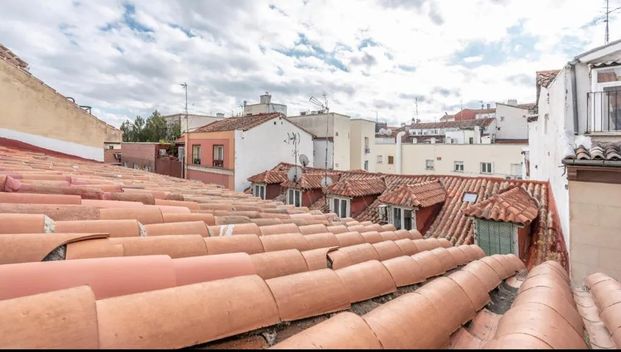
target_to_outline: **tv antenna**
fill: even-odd
[[[324,102],[322,102],[313,96],[310,97],[309,101],[316,106],[321,108],[321,112],[326,114],[326,126],[325,143],[324,166],[324,178],[327,179],[328,161],[329,125],[329,110],[327,97],[325,91],[322,95]],[[327,188],[323,188],[324,195],[325,205],[328,206],[328,201],[326,195]],[[332,156],[332,163],[334,163],[334,157],[333,155],[334,149],[333,147]]]
[[[293,144],[294,148],[293,154],[295,167],[298,168],[297,164],[298,162],[298,147],[300,140],[301,137],[299,132],[287,132],[287,138],[284,142],[288,144]]]
[[[605,5],[605,10],[604,15],[596,19],[594,23],[599,23],[597,22],[601,21],[605,22],[605,44],[609,43],[609,18],[612,13],[620,9],[621,9],[621,7],[613,8],[615,9],[610,9],[610,7],[609,0],[605,0],[606,4]]]

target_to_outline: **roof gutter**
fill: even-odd
[[[577,87],[576,68],[575,66],[578,62],[577,58],[568,63],[570,65],[571,83],[572,98],[573,118],[574,135],[578,135],[579,127],[578,110]]]
[[[591,166],[612,167],[621,167],[621,161],[613,160],[592,160],[572,159],[562,159],[562,163],[566,165],[587,166]]]

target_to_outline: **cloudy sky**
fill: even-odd
[[[580,52],[604,43],[604,24],[596,19],[603,13],[604,0],[375,0],[307,0],[261,1],[169,0],[163,1],[1,0],[0,41],[29,63],[31,72],[66,96],[73,96],[79,104],[93,106],[93,113],[117,127],[125,119],[147,114],[156,109],[165,114],[183,111],[184,92],[179,83],[187,81],[189,88],[189,113],[239,113],[243,100],[254,103],[264,91],[270,91],[274,102],[287,104],[289,116],[314,108],[308,101],[310,96],[328,95],[330,110],[358,117],[385,120],[391,123],[405,122],[415,116],[415,97],[418,101],[419,118],[436,121],[445,112],[456,112],[461,106],[473,107],[514,98],[521,102],[535,101],[534,71],[559,68]],[[621,38],[621,18],[611,17],[611,40]],[[610,0],[614,7],[621,5],[621,0]]]

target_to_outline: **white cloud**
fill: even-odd
[[[332,110],[358,117],[375,118],[375,113],[395,124],[412,118],[414,108],[413,97],[418,96],[420,118],[434,120],[468,102],[492,102],[515,98],[521,101],[535,101],[534,75],[536,70],[558,68],[580,52],[603,43],[603,25],[587,26],[599,13],[599,6],[586,6],[582,0],[499,0],[444,1],[422,0],[338,0],[208,1],[175,0],[165,1],[88,1],[76,0],[34,1],[2,0],[0,4],[0,39],[29,63],[33,73],[63,94],[74,97],[80,104],[92,106],[95,114],[115,125],[138,114],[146,115],[156,108],[165,114],[183,111],[184,95],[179,83],[188,81],[190,112],[212,114],[237,112],[243,99],[253,103],[264,90],[272,91],[273,101],[288,104],[290,114],[309,109],[308,96],[327,92]],[[612,17],[611,39],[621,35],[621,23]],[[127,4],[135,9],[128,20]],[[152,29],[148,34],[135,29]]]

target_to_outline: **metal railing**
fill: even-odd
[[[223,167],[223,160],[213,160],[213,167]]]
[[[587,92],[587,132],[621,132],[621,90],[616,90],[612,91],[592,92]]]

